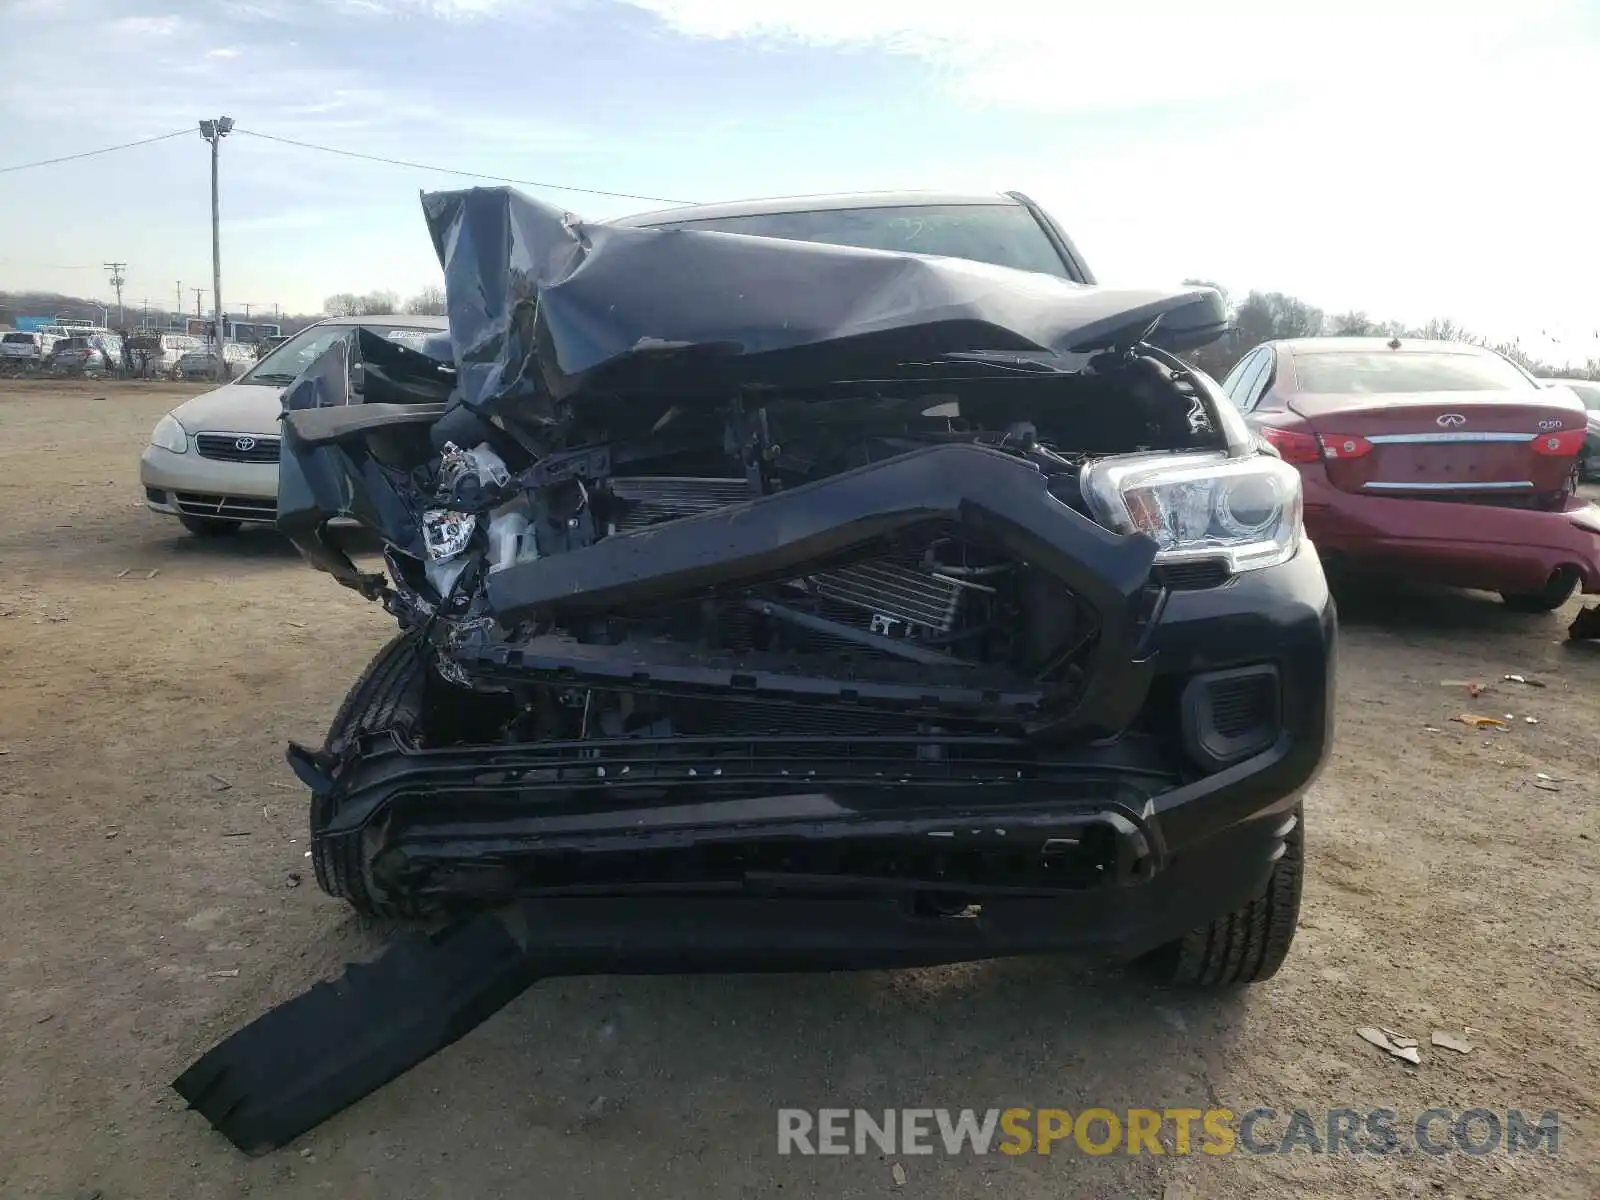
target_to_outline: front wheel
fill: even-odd
[[[324,745],[335,754],[351,739],[364,734],[395,731],[413,735],[420,728],[426,672],[416,635],[401,634],[391,639],[373,658],[347,695],[330,725]],[[424,916],[419,906],[405,898],[387,895],[372,879],[369,860],[361,833],[332,838],[320,836],[336,812],[336,802],[330,798],[313,796],[310,808],[311,853],[316,879],[323,892],[344,900],[361,915],[382,918]]]
[[[1142,965],[1161,982],[1187,986],[1226,987],[1265,981],[1277,973],[1288,954],[1297,926],[1304,871],[1303,805],[1295,805],[1292,827],[1284,837],[1284,852],[1274,866],[1263,895],[1147,955]]]
[[[1530,593],[1500,592],[1502,599],[1506,607],[1514,612],[1535,614],[1551,612],[1561,607],[1573,594],[1579,581],[1577,571],[1569,567],[1563,567],[1554,572],[1542,590]]]

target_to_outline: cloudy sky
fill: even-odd
[[[1056,212],[1104,280],[1153,283],[1190,276],[1295,293],[1324,307],[1417,321],[1443,314],[1556,359],[1600,353],[1600,209],[1593,163],[1600,118],[1600,5],[1591,0],[1002,0],[14,0],[0,3],[0,167],[189,128],[203,115],[230,114],[242,130],[458,169],[669,199],[701,200],[869,188],[1022,189]],[[224,299],[312,311],[333,291],[387,288],[405,294],[437,279],[415,193],[470,182],[435,172],[337,157],[239,133],[223,144]],[[129,298],[170,301],[176,287],[210,284],[207,148],[196,133],[108,155],[0,175],[0,284],[106,296],[104,260],[128,261]],[[592,218],[662,206],[653,201],[527,188]]]

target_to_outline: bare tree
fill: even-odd
[[[1365,337],[1378,335],[1381,331],[1377,323],[1373,321],[1363,311],[1350,311],[1333,318],[1331,325],[1331,332],[1334,336],[1353,337]]]
[[[337,317],[345,317],[357,315],[360,298],[353,293],[339,293],[329,296],[324,300],[323,309],[326,314]]]
[[[405,302],[404,312],[414,315],[445,315],[447,311],[443,289],[435,285],[428,285]]]
[[[348,317],[396,313],[399,309],[399,299],[393,291],[375,291],[364,294],[340,293],[327,297],[324,302],[324,310],[329,316]]]

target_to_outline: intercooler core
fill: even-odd
[[[962,584],[933,572],[902,566],[889,560],[861,563],[819,573],[799,583],[826,600],[870,614],[869,632],[891,637],[941,635],[953,630],[961,601]]]
[[[868,560],[820,572],[784,585],[798,597],[809,597],[814,614],[884,637],[916,640],[949,635],[957,626],[965,593],[986,588],[957,580],[916,562],[914,558]],[[608,485],[612,503],[608,520],[608,533],[631,532],[664,522],[721,509],[753,499],[746,479],[684,476],[615,476]],[[850,643],[832,641],[822,634],[809,638],[817,649],[844,650]]]

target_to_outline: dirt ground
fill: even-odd
[[[162,385],[0,385],[0,902],[0,1197],[191,1197],[864,1196],[1321,1196],[1592,1197],[1600,1194],[1600,944],[1600,784],[1600,645],[1563,641],[1575,604],[1553,617],[1516,617],[1485,593],[1399,591],[1343,597],[1337,748],[1308,801],[1309,875],[1300,935],[1277,980],[1222,999],[1152,989],[1099,965],[1029,960],[947,969],[817,976],[581,979],[540,984],[468,1037],[280,1153],[246,1160],[181,1104],[167,1085],[201,1051],[266,1008],[377,949],[382,939],[317,890],[307,862],[304,801],[281,759],[285,739],[318,740],[342,693],[392,627],[385,615],[312,571],[269,532],[203,543],[141,508],[136,460],[154,420],[186,393]],[[1559,1154],[1090,1156],[1064,1146],[1050,1156],[780,1158],[776,1136],[778,1107],[1011,1107],[1393,1108],[1407,1121],[1428,1108],[1560,1111]],[[1377,1024],[1423,1040],[1420,1067],[1389,1057],[1354,1034]],[[1510,732],[1481,734],[1448,719],[1464,711],[1516,715]],[[1464,1056],[1427,1046],[1429,1030],[1471,1027],[1475,1050]],[[1496,680],[1480,700],[1441,680]],[[1510,671],[1549,681],[1542,691],[1499,681]]]

